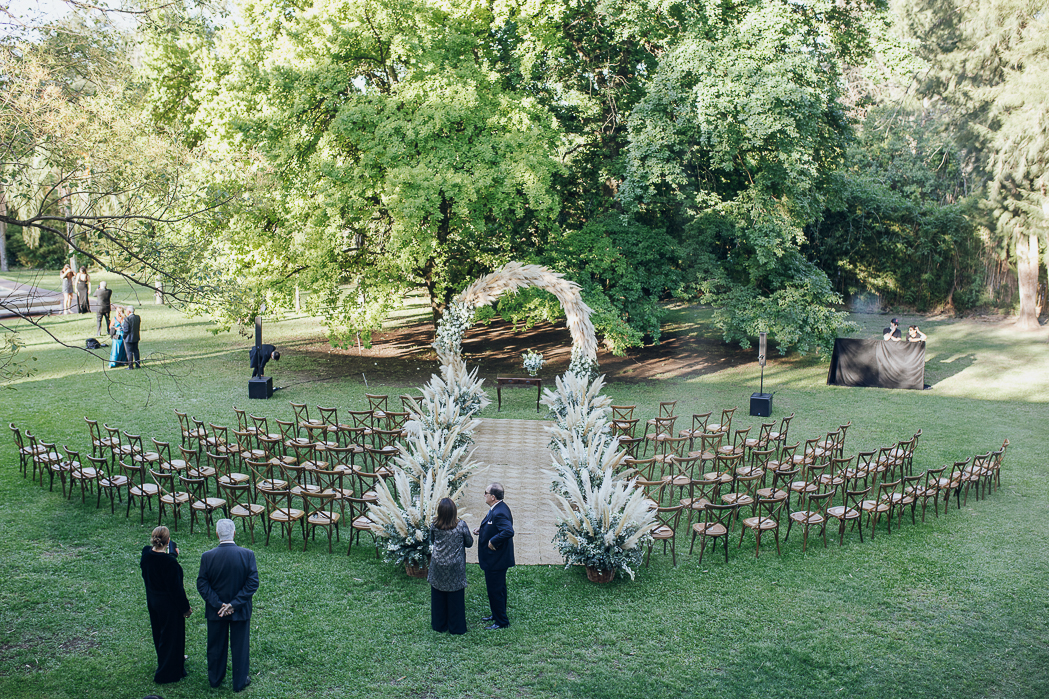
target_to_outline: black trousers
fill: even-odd
[[[140,368],[139,343],[137,342],[130,342],[125,339],[124,343],[127,355],[128,363],[128,368]]]
[[[101,336],[101,335],[109,333],[110,317],[110,313],[109,309],[104,311],[96,311],[96,317],[98,326],[97,335]],[[105,322],[103,325],[103,318]]]
[[[447,631],[452,634],[464,634],[467,630],[465,614],[465,588],[452,592],[441,591],[431,586],[431,625],[433,630],[437,632],[443,632]]]
[[[207,659],[209,684],[216,688],[224,679],[227,667],[227,652],[229,649],[232,662],[233,690],[240,691],[247,685],[249,669],[249,629],[250,621],[207,620]]]
[[[177,682],[187,675],[184,666],[185,640],[185,619],[182,614],[172,608],[157,608],[149,607],[149,613],[152,635],[157,657],[157,668],[153,681],[159,684]]]
[[[253,370],[252,378],[260,377],[265,376],[264,372],[265,366],[268,361],[268,357],[260,363],[252,366]]]
[[[484,571],[488,598],[494,624],[505,627],[509,625],[507,613],[507,602],[506,569]]]

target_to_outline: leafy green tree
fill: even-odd
[[[829,308],[840,300],[824,273],[801,254],[805,226],[819,218],[827,196],[830,174],[842,164],[849,130],[834,78],[839,60],[857,57],[867,50],[862,22],[844,8],[830,3],[795,4],[771,1],[732,5],[727,12],[702,18],[662,58],[645,95],[631,114],[627,178],[621,191],[635,218],[650,224],[661,220],[681,240],[679,249],[693,275],[691,281],[718,310],[715,317],[727,341],[738,341],[745,346],[757,331],[772,332],[781,352],[793,347],[802,352],[830,346],[836,334],[849,327],[844,314]]]
[[[931,67],[922,84],[922,91],[932,99],[943,98],[953,111],[952,129],[959,143],[978,154],[978,170],[987,183],[985,221],[1004,250],[1012,252],[1016,260],[1020,294],[1019,327],[1038,328],[1036,305],[1039,247],[1049,229],[1049,180],[1045,177],[1049,163],[1049,88],[1044,77],[1049,73],[1049,16],[1042,0],[981,0],[964,3],[953,0],[901,0],[900,10],[911,36],[922,40],[919,51]]]

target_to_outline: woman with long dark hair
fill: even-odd
[[[78,300],[78,309],[81,314],[90,312],[90,301],[89,296],[91,292],[91,286],[90,277],[85,266],[81,266],[79,272],[76,276],[76,288]]]
[[[157,668],[153,680],[159,684],[177,682],[186,676],[185,663],[185,620],[192,612],[183,584],[183,571],[177,560],[177,549],[169,553],[170,534],[167,527],[159,526],[152,531],[151,545],[143,548],[141,562],[142,575],[145,583],[147,602],[153,639],[157,656]]]
[[[62,308],[62,314],[70,313],[73,304],[74,292],[73,282],[75,275],[73,268],[67,263],[60,272],[60,278],[62,286],[62,293],[63,297]]]
[[[462,634],[467,632],[465,614],[465,590],[467,583],[465,572],[465,549],[473,545],[473,537],[466,523],[458,518],[456,505],[450,498],[442,498],[438,503],[436,520],[431,528],[431,539],[433,546],[427,581],[431,584],[431,627],[436,632],[448,631],[452,634]]]

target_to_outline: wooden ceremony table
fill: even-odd
[[[540,412],[540,405],[542,382],[542,378],[533,378],[527,377],[523,378],[503,377],[497,377],[497,395],[498,401],[497,408],[497,412],[501,411],[501,391],[504,386],[509,388],[518,387],[528,387],[535,386],[537,389],[537,396],[536,407],[537,413]]]

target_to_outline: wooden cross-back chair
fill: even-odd
[[[825,548],[827,548],[826,532],[827,516],[827,510],[834,496],[834,491],[809,494],[805,500],[804,505],[805,509],[791,512],[788,518],[788,527],[784,540],[788,540],[793,524],[798,523],[803,529],[803,553],[807,548],[807,539],[810,528],[819,525]]]
[[[200,440],[204,435],[203,431],[194,426],[187,414],[174,409],[180,427],[181,445],[185,447],[189,446],[193,446],[196,451],[201,451]]]
[[[265,513],[265,506],[256,502],[252,495],[252,485],[248,483],[237,484],[233,483],[220,483],[218,487],[219,498],[226,502],[226,510],[230,518],[235,522],[239,519],[244,529],[249,532],[252,544],[254,544],[254,521],[256,517],[262,517]]]
[[[281,490],[259,491],[265,501],[266,517],[266,538],[265,545],[268,546],[272,527],[275,523],[279,525],[281,537],[287,530],[288,542],[288,550],[291,551],[291,541],[294,528],[296,523],[300,524],[304,541],[306,537],[305,524],[305,510],[293,507],[293,495],[290,489],[287,490]]]
[[[733,414],[738,409],[734,407],[727,409],[723,409],[718,424],[707,424],[707,431],[711,433],[721,433],[726,435],[730,433]]]
[[[839,524],[839,546],[843,545],[846,523],[851,521],[854,526],[859,524],[860,540],[863,544],[863,527],[861,521],[862,511],[861,504],[870,492],[871,486],[866,486],[861,489],[846,489],[843,494],[843,504],[832,506],[827,509],[827,517],[836,519]]]
[[[771,499],[759,499],[755,515],[741,520],[740,538],[738,548],[741,548],[745,533],[750,531],[754,532],[756,543],[756,557],[760,556],[760,544],[762,535],[770,531],[774,533],[776,542],[777,554],[780,555],[779,527],[781,514],[786,501],[773,498]]]
[[[712,546],[715,546],[719,538],[723,540],[725,562],[728,563],[728,539],[733,521],[736,517],[736,508],[732,505],[710,503],[701,512],[701,521],[692,525],[692,537],[689,554],[693,551],[697,535],[701,537],[700,557],[699,561],[701,565],[707,540],[711,539]]]
[[[210,538],[214,513],[220,510],[226,510],[226,500],[218,495],[212,496],[208,494],[206,478],[193,476],[188,473],[178,475],[183,487],[190,497],[189,503],[191,535],[194,529],[196,518],[199,513],[204,519],[205,530],[207,538]]]
[[[610,405],[612,421],[624,420],[628,421],[634,419],[633,415],[636,405]]]
[[[657,542],[662,542],[664,556],[668,545],[671,551],[673,567],[676,567],[676,536],[681,514],[684,506],[676,503],[676,505],[662,506],[658,507],[655,512],[656,525],[651,531],[651,538],[648,548],[645,565],[649,566],[653,546]]]
[[[170,508],[175,519],[174,526],[174,531],[178,532],[178,526],[181,514],[181,507],[190,501],[190,494],[186,491],[177,490],[176,472],[149,467],[148,471],[151,479],[158,489],[158,514],[157,527],[161,524],[166,509]]]

